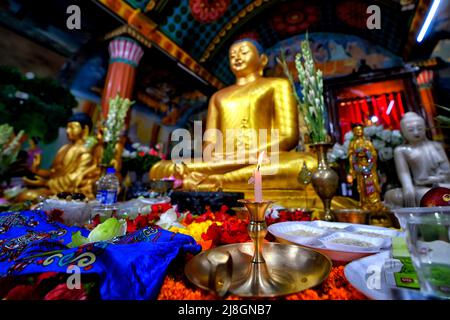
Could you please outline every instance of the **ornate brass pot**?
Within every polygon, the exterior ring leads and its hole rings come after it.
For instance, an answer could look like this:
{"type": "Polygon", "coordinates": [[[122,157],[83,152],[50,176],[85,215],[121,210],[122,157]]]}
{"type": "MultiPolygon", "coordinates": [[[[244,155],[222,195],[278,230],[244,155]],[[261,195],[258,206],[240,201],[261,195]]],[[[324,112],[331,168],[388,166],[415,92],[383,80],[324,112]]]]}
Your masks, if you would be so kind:
{"type": "Polygon", "coordinates": [[[317,170],[313,173],[311,181],[314,189],[322,201],[324,206],[324,219],[327,221],[334,221],[335,219],[331,210],[331,202],[337,191],[338,190],[339,178],[338,174],[329,166],[327,159],[327,150],[332,147],[332,143],[316,143],[309,146],[316,152],[318,159],[318,163],[317,170]]]}

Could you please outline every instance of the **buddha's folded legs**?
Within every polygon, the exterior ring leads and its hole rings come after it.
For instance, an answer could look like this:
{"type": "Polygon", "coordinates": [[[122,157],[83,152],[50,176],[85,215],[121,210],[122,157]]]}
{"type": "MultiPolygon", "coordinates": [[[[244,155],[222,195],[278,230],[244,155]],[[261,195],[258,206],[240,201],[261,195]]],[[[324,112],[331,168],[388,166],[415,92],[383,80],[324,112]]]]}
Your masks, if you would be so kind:
{"type": "MultiPolygon", "coordinates": [[[[261,170],[263,182],[263,187],[266,189],[276,189],[281,190],[285,189],[289,190],[296,189],[302,189],[305,187],[298,182],[298,175],[303,165],[304,160],[310,170],[314,170],[317,165],[317,160],[315,155],[311,153],[285,152],[279,154],[279,158],[277,163],[265,164],[261,166],[261,170]]],[[[209,177],[208,180],[216,181],[220,181],[222,189],[251,189],[254,187],[248,183],[249,178],[253,176],[253,173],[256,168],[256,165],[247,165],[249,166],[222,174],[215,174],[209,177]]]]}
{"type": "MultiPolygon", "coordinates": [[[[150,172],[150,179],[161,179],[173,175],[198,182],[197,186],[204,190],[200,185],[204,184],[207,187],[215,185],[224,189],[249,189],[254,188],[247,183],[256,168],[256,164],[244,164],[234,163],[230,161],[226,162],[192,162],[183,167],[182,165],[173,163],[172,161],[161,161],[154,165],[150,172]]],[[[311,170],[315,168],[317,162],[316,157],[313,153],[281,152],[277,158],[272,158],[273,163],[261,165],[261,171],[263,175],[264,188],[275,189],[302,189],[303,187],[297,181],[297,177],[302,167],[304,161],[311,170]]]]}
{"type": "Polygon", "coordinates": [[[27,201],[35,201],[40,196],[47,197],[53,194],[52,193],[49,188],[35,188],[33,189],[27,189],[19,194],[16,199],[16,201],[20,202],[27,201]]]}

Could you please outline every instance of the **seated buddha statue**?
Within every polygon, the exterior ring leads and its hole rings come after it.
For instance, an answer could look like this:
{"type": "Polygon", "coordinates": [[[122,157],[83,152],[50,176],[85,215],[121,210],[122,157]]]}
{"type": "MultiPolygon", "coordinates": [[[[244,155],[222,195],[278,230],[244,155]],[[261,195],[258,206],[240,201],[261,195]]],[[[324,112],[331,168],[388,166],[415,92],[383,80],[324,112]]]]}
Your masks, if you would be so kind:
{"type": "Polygon", "coordinates": [[[92,122],[89,116],[84,113],[76,113],[68,120],[66,132],[69,143],[65,144],[58,150],[50,169],[40,169],[41,158],[40,154],[36,154],[31,165],[31,170],[35,175],[34,179],[22,178],[28,188],[18,196],[18,201],[29,200],[34,200],[39,196],[47,196],[54,195],[60,192],[76,192],[83,193],[90,199],[94,199],[93,189],[94,183],[99,177],[100,171],[95,169],[99,167],[92,154],[92,150],[86,146],[86,139],[92,127],[92,122]]]}
{"type": "Polygon", "coordinates": [[[437,186],[450,188],[450,164],[442,144],[438,142],[428,140],[426,136],[426,129],[425,120],[417,114],[413,112],[406,112],[401,121],[401,132],[407,143],[403,145],[396,147],[394,151],[394,158],[398,177],[402,187],[389,190],[385,193],[385,204],[392,208],[399,207],[414,207],[419,206],[421,198],[432,188],[437,186]]]}
{"type": "MultiPolygon", "coordinates": [[[[263,187],[266,193],[270,190],[277,191],[279,196],[306,187],[298,183],[297,177],[304,162],[311,169],[317,168],[317,156],[309,152],[298,152],[294,150],[299,142],[299,122],[297,105],[290,82],[284,78],[271,78],[263,76],[263,70],[268,61],[267,56],[261,52],[259,44],[255,40],[245,39],[233,43],[229,50],[229,59],[231,70],[236,78],[235,84],[219,90],[210,98],[203,141],[203,154],[200,161],[183,162],[166,160],[156,163],[150,170],[150,179],[160,179],[173,176],[183,181],[182,189],[202,191],[234,191],[245,192],[251,195],[252,186],[248,182],[257,166],[257,156],[264,151],[271,161],[261,166],[261,173],[263,177],[263,187]],[[245,153],[245,159],[239,156],[245,153]]],[[[313,205],[312,197],[316,199],[319,206],[321,202],[310,186],[310,196],[308,203],[313,205]]],[[[301,201],[297,191],[295,205],[299,206],[301,201]]],[[[271,193],[272,199],[277,198],[271,193]]]]}

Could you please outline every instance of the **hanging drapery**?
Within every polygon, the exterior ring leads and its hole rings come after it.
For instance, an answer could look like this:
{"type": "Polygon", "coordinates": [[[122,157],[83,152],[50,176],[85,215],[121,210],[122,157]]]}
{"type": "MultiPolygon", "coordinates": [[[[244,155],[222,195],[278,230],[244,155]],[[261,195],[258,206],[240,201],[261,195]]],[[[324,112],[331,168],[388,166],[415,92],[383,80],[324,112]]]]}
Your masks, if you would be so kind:
{"type": "Polygon", "coordinates": [[[347,131],[351,131],[352,124],[359,123],[366,125],[374,124],[375,125],[383,125],[384,128],[393,130],[394,129],[400,129],[400,121],[405,111],[403,101],[402,92],[393,92],[385,94],[372,96],[368,96],[354,99],[343,100],[338,103],[339,122],[341,133],[341,141],[347,131]]]}

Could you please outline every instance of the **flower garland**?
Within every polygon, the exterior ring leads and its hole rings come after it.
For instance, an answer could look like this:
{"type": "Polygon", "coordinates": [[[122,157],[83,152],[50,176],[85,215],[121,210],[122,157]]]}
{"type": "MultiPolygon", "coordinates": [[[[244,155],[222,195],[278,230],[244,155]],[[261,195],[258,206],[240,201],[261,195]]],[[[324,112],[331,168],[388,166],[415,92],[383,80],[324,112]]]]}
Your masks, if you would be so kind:
{"type": "Polygon", "coordinates": [[[354,171],[361,173],[366,176],[370,174],[374,165],[372,154],[367,148],[357,148],[353,154],[352,156],[353,166],[354,171]],[[362,152],[363,152],[367,158],[369,163],[367,166],[359,166],[357,162],[357,155],[362,152]]]}
{"type": "MultiPolygon", "coordinates": [[[[365,300],[367,298],[352,286],[344,276],[344,266],[338,266],[333,268],[328,277],[323,283],[314,289],[309,289],[281,298],[287,300],[365,300]]],[[[157,299],[160,300],[215,300],[219,298],[213,294],[201,289],[189,287],[183,280],[175,278],[169,275],[165,279],[157,299]]],[[[225,300],[241,300],[238,296],[228,295],[225,300]]]]}

